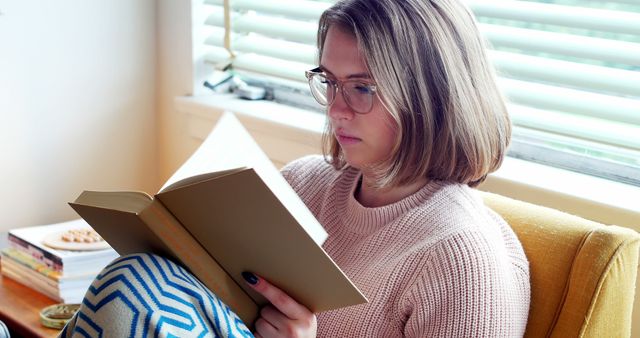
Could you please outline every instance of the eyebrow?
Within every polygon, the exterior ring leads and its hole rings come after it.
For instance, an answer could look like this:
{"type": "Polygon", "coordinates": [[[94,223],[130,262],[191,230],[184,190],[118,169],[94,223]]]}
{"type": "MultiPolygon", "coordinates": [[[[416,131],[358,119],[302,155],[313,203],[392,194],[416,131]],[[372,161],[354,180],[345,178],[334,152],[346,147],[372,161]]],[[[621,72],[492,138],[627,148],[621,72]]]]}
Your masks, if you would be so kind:
{"type": "MultiPolygon", "coordinates": [[[[362,72],[364,73],[359,73],[351,74],[346,77],[348,79],[352,79],[356,78],[363,79],[371,79],[371,76],[368,74],[370,73],[362,72]]],[[[321,65],[318,68],[324,72],[331,75],[335,75],[325,67],[321,65]]]]}

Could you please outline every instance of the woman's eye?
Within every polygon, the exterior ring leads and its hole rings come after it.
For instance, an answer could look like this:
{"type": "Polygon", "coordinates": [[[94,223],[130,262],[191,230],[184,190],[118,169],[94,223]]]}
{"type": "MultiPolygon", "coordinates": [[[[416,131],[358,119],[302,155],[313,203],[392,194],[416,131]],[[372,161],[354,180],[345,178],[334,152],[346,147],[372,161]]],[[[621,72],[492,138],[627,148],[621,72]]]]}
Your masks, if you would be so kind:
{"type": "Polygon", "coordinates": [[[335,81],[333,81],[325,77],[321,77],[321,80],[320,80],[322,84],[326,84],[332,86],[336,85],[335,84],[335,81]]]}
{"type": "Polygon", "coordinates": [[[355,84],[354,87],[355,91],[361,94],[373,94],[373,90],[372,89],[369,85],[363,84],[355,84]]]}

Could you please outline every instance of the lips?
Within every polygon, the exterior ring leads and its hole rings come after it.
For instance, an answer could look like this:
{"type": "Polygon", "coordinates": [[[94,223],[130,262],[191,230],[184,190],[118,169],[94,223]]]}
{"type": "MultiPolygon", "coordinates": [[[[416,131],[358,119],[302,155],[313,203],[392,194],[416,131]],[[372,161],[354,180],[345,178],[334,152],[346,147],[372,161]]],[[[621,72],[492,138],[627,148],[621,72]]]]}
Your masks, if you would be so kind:
{"type": "Polygon", "coordinates": [[[336,131],[335,135],[338,141],[341,145],[348,145],[357,143],[362,141],[361,139],[353,135],[343,131],[336,131]]]}

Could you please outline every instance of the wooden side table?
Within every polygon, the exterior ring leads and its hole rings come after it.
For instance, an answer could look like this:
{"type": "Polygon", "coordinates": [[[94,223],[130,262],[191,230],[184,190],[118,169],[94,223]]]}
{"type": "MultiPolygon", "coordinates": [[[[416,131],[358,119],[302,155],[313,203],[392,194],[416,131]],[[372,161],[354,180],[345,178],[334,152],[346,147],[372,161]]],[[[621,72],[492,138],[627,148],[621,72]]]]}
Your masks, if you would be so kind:
{"type": "Polygon", "coordinates": [[[33,337],[56,337],[60,331],[55,329],[48,328],[41,325],[39,316],[40,310],[57,302],[9,278],[5,278],[0,274],[0,318],[16,336],[33,337]]]}

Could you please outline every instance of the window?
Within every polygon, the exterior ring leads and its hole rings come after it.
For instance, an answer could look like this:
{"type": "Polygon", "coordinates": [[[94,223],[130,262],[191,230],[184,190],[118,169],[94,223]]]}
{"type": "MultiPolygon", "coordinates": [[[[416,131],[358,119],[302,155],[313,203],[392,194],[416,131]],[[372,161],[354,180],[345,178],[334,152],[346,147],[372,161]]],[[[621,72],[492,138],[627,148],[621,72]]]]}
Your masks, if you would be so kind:
{"type": "MultiPolygon", "coordinates": [[[[508,105],[514,126],[513,142],[508,155],[625,182],[640,185],[640,3],[636,0],[598,1],[578,0],[479,0],[467,2],[476,15],[480,29],[492,46],[489,54],[500,75],[499,82],[509,101],[508,105]]],[[[206,17],[203,39],[205,60],[212,69],[222,69],[231,63],[234,71],[251,84],[267,88],[271,98],[283,103],[319,109],[311,97],[305,82],[304,71],[316,65],[316,30],[318,17],[333,1],[273,0],[252,1],[248,0],[205,0],[206,17]]]]}
{"type": "Polygon", "coordinates": [[[493,46],[490,55],[501,76],[501,86],[510,101],[510,111],[515,127],[513,144],[510,150],[512,156],[640,185],[640,76],[640,4],[636,1],[590,1],[578,0],[514,1],[510,0],[490,1],[485,0],[469,2],[480,23],[481,30],[493,46]]]}

